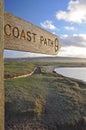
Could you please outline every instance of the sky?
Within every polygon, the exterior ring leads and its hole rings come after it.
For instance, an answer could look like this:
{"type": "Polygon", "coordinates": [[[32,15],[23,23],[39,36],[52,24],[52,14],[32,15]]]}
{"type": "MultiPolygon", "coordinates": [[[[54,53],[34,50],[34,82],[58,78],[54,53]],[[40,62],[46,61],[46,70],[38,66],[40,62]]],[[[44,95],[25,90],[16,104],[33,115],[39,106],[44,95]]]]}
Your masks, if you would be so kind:
{"type": "MultiPolygon", "coordinates": [[[[86,58],[86,0],[4,0],[5,7],[4,5],[5,11],[6,11],[25,20],[34,24],[54,34],[56,34],[59,40],[61,47],[57,56],[68,57],[77,57],[86,58]]],[[[4,52],[5,57],[9,57],[13,58],[18,57],[28,57],[43,56],[47,56],[45,55],[39,54],[26,52],[22,52],[7,50],[5,50],[5,54],[4,52]]]]}

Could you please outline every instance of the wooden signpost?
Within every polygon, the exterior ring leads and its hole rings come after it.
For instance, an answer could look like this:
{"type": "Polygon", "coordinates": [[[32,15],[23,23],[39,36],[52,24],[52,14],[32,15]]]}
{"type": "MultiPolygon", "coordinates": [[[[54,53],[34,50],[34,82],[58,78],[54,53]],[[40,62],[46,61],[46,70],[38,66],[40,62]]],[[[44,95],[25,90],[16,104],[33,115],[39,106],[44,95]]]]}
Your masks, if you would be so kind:
{"type": "Polygon", "coordinates": [[[60,47],[57,36],[42,29],[32,24],[21,19],[6,12],[4,12],[4,4],[3,0],[0,0],[0,130],[4,130],[4,107],[4,88],[4,64],[3,59],[4,61],[3,55],[4,49],[14,50],[31,52],[38,53],[52,54],[56,55],[60,47]]]}
{"type": "Polygon", "coordinates": [[[0,0],[0,130],[4,130],[4,86],[3,81],[4,83],[4,76],[3,78],[4,74],[4,70],[3,67],[4,69],[3,59],[4,45],[4,33],[3,29],[4,23],[4,8],[3,10],[4,6],[3,0],[0,0]]]}

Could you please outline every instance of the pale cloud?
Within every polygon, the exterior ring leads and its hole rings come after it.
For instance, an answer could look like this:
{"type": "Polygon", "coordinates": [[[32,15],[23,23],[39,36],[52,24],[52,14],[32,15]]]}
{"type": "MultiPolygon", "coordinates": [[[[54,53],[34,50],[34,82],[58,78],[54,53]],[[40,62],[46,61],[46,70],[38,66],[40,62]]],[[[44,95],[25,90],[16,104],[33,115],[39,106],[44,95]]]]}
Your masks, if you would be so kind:
{"type": "Polygon", "coordinates": [[[62,46],[73,46],[82,47],[86,47],[86,34],[74,34],[69,36],[67,34],[59,36],[59,40],[62,46]]]}
{"type": "Polygon", "coordinates": [[[52,32],[52,34],[57,34],[54,32],[52,32]]]}
{"type": "Polygon", "coordinates": [[[73,34],[73,36],[78,37],[82,37],[85,41],[86,39],[86,34],[73,34]]]}
{"type": "Polygon", "coordinates": [[[56,26],[54,25],[52,21],[47,20],[39,24],[43,27],[43,28],[52,30],[56,30],[56,26]]]}
{"type": "Polygon", "coordinates": [[[58,54],[58,56],[67,57],[77,57],[86,58],[86,46],[85,48],[81,47],[69,46],[65,47],[65,46],[61,48],[58,54]]]}
{"type": "Polygon", "coordinates": [[[65,26],[64,29],[67,30],[74,30],[76,29],[72,26],[65,26]]]}
{"type": "Polygon", "coordinates": [[[63,20],[68,22],[77,23],[86,23],[86,0],[70,0],[70,2],[68,4],[67,11],[65,11],[61,10],[56,13],[56,18],[59,20],[63,20]]]}
{"type": "Polygon", "coordinates": [[[58,56],[71,57],[79,57],[86,58],[86,34],[74,34],[70,36],[66,34],[64,35],[59,36],[59,41],[61,45],[61,49],[59,51],[58,56]]]}

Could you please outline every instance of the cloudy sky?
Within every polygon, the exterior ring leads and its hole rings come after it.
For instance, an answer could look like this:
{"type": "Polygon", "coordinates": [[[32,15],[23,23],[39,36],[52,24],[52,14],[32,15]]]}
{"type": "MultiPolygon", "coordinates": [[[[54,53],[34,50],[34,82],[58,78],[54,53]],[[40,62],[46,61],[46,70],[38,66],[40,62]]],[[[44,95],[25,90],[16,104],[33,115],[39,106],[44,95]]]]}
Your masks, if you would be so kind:
{"type": "MultiPolygon", "coordinates": [[[[57,56],[61,56],[76,57],[81,57],[86,58],[86,0],[5,0],[5,10],[19,17],[36,25],[48,31],[57,35],[59,39],[60,45],[61,43],[61,48],[57,56]]],[[[40,56],[40,54],[29,53],[23,52],[11,51],[5,50],[5,57],[17,57],[40,56]]]]}

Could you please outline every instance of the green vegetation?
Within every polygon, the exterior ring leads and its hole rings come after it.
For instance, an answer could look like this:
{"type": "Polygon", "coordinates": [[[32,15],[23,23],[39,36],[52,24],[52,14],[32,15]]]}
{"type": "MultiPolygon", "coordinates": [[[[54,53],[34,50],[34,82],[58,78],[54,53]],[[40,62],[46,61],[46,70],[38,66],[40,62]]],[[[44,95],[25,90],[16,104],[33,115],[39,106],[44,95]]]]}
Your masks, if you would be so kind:
{"type": "Polygon", "coordinates": [[[5,78],[11,78],[18,75],[22,75],[25,74],[30,73],[34,70],[35,64],[24,62],[6,62],[4,63],[5,69],[4,68],[5,74],[5,78]]]}
{"type": "MultiPolygon", "coordinates": [[[[23,119],[31,121],[38,121],[47,126],[47,129],[52,130],[60,130],[60,127],[62,127],[72,126],[74,130],[75,125],[77,128],[83,126],[81,127],[86,128],[86,124],[83,124],[82,120],[86,115],[86,83],[84,82],[64,77],[55,73],[50,73],[46,71],[48,70],[42,67],[41,70],[42,72],[38,74],[34,74],[30,76],[24,78],[20,78],[5,80],[5,94],[6,118],[6,122],[8,122],[13,119],[13,122],[16,122],[16,119],[21,120],[23,119]],[[81,121],[81,126],[79,126],[79,125],[81,121]]],[[[5,64],[5,72],[8,72],[12,74],[16,73],[17,75],[24,73],[31,72],[34,68],[35,67],[40,65],[39,63],[18,62],[14,62],[10,63],[10,65],[7,61],[5,64]]],[[[41,65],[44,65],[46,63],[41,63],[41,65]]],[[[67,130],[69,129],[65,129],[63,130],[67,130]]]]}
{"type": "MultiPolygon", "coordinates": [[[[22,75],[31,73],[34,69],[35,67],[40,66],[50,66],[48,65],[53,66],[62,67],[66,67],[69,66],[67,67],[71,66],[73,67],[78,66],[82,66],[80,67],[86,66],[86,63],[74,63],[76,62],[72,63],[74,62],[69,63],[65,63],[64,61],[64,63],[60,63],[59,61],[59,63],[55,62],[31,62],[17,61],[5,61],[4,66],[5,64],[5,71],[4,69],[5,73],[5,76],[4,74],[5,79],[10,78],[11,78],[22,75]]],[[[42,71],[46,72],[46,69],[44,68],[42,68],[42,71]]]]}

